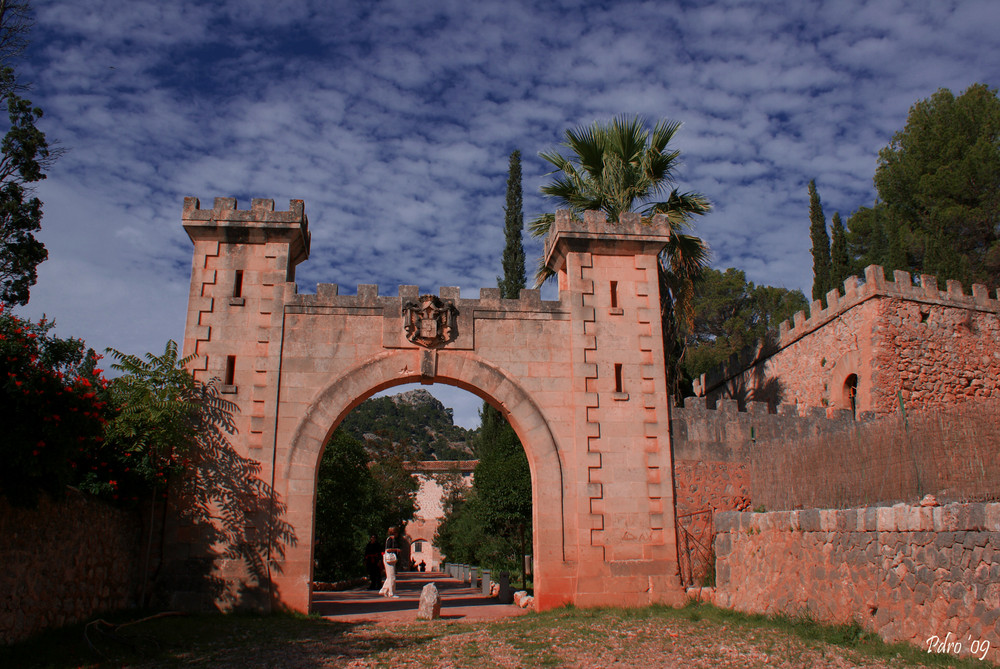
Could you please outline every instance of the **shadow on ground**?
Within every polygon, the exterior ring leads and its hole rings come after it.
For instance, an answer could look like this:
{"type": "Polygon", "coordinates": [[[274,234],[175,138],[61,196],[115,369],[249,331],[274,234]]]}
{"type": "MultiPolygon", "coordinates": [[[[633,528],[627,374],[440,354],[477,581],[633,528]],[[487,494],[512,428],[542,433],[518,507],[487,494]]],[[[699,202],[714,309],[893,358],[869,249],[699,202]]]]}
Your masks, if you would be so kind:
{"type": "Polygon", "coordinates": [[[313,593],[311,611],[331,620],[345,622],[368,621],[374,622],[389,621],[397,622],[415,620],[422,588],[428,583],[434,583],[438,589],[442,599],[441,618],[445,620],[460,620],[464,622],[499,619],[526,614],[527,611],[511,604],[499,604],[496,599],[483,596],[480,590],[440,572],[421,573],[415,572],[398,573],[396,590],[399,599],[387,599],[364,586],[352,590],[340,591],[322,591],[313,593]]]}

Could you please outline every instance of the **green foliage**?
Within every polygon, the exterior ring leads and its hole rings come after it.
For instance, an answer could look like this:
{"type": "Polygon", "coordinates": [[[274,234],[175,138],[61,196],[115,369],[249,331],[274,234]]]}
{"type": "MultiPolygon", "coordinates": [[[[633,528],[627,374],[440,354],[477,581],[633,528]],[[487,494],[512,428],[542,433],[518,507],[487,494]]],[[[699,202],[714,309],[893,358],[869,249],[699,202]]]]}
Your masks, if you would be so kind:
{"type": "Polygon", "coordinates": [[[54,496],[61,495],[67,485],[76,484],[85,470],[99,467],[101,462],[92,456],[103,440],[104,425],[109,412],[104,380],[96,367],[98,356],[78,339],[61,339],[49,333],[55,324],[44,319],[36,323],[15,316],[0,305],[0,422],[4,433],[0,445],[0,493],[15,505],[34,505],[41,490],[54,496]]]}
{"type": "Polygon", "coordinates": [[[526,286],[525,265],[525,256],[522,242],[523,222],[520,151],[515,150],[510,154],[505,209],[505,245],[502,257],[503,277],[497,277],[502,298],[515,299],[519,297],[520,290],[526,286]]]}
{"type": "Polygon", "coordinates": [[[418,452],[405,441],[395,442],[390,439],[369,434],[363,441],[341,427],[336,430],[327,444],[318,470],[316,512],[316,579],[336,581],[364,574],[362,557],[365,545],[372,533],[382,541],[389,526],[401,528],[414,517],[416,510],[416,492],[420,486],[406,465],[417,458],[418,452]]]}
{"type": "Polygon", "coordinates": [[[116,361],[111,367],[122,374],[110,384],[111,399],[120,412],[107,426],[108,449],[129,464],[123,464],[153,487],[164,487],[170,473],[179,473],[190,460],[200,420],[199,416],[205,404],[221,404],[225,400],[205,395],[202,387],[184,367],[194,357],[178,358],[177,343],[169,340],[162,355],[147,353],[144,359],[112,349],[107,351],[116,361]]]}
{"type": "Polygon", "coordinates": [[[45,136],[35,125],[43,111],[15,93],[14,75],[11,67],[0,68],[0,100],[6,100],[9,126],[0,144],[0,252],[0,301],[22,305],[28,303],[31,287],[37,280],[36,266],[47,258],[47,250],[33,235],[40,229],[42,212],[40,199],[31,196],[27,185],[45,178],[42,168],[51,156],[45,136]]]}
{"type": "Polygon", "coordinates": [[[529,551],[532,544],[532,491],[529,465],[523,448],[513,429],[499,411],[485,403],[480,412],[481,426],[474,442],[474,449],[479,461],[475,469],[472,489],[454,485],[445,506],[445,518],[438,530],[435,543],[449,560],[466,562],[517,573],[522,571],[521,556],[529,551]]]}
{"type": "Polygon", "coordinates": [[[467,490],[457,486],[452,488],[444,504],[445,515],[437,530],[433,542],[449,561],[470,564],[485,565],[480,554],[481,550],[491,538],[486,532],[480,519],[479,500],[474,489],[467,490]]]}
{"type": "Polygon", "coordinates": [[[829,289],[838,288],[842,291],[842,285],[844,280],[851,275],[851,265],[847,243],[846,231],[839,212],[835,212],[832,219],[831,230],[831,264],[829,289]]]}
{"type": "MultiPolygon", "coordinates": [[[[576,215],[588,210],[605,211],[611,224],[616,224],[621,214],[638,209],[644,217],[666,214],[671,237],[660,257],[659,272],[662,333],[667,362],[668,390],[679,399],[684,334],[691,329],[693,314],[690,301],[696,276],[708,265],[709,249],[702,240],[683,231],[691,229],[693,218],[711,212],[711,202],[700,193],[679,191],[674,185],[681,152],[666,148],[682,124],[675,121],[659,120],[650,133],[643,118],[619,116],[608,123],[595,122],[591,126],[567,130],[565,146],[573,153],[568,159],[555,151],[538,154],[556,167],[557,176],[540,190],[576,215]]],[[[554,221],[554,214],[548,213],[535,218],[528,226],[534,236],[546,235],[554,221]]],[[[552,273],[541,264],[535,278],[539,285],[552,273]]]]}
{"type": "Polygon", "coordinates": [[[812,299],[822,299],[829,290],[831,285],[831,261],[830,240],[827,232],[825,217],[820,199],[815,184],[815,180],[811,180],[808,185],[808,190],[810,198],[810,234],[814,276],[812,291],[812,299]]]}
{"type": "Polygon", "coordinates": [[[730,267],[724,272],[711,269],[704,270],[695,284],[695,293],[692,302],[695,315],[693,330],[687,338],[687,348],[684,359],[684,370],[692,378],[711,370],[745,348],[776,339],[779,324],[807,306],[807,300],[800,291],[768,286],[757,286],[747,281],[744,272],[730,267]]]}
{"type": "Polygon", "coordinates": [[[976,281],[992,287],[1000,286],[1000,100],[995,89],[975,83],[957,98],[946,88],[911,106],[904,129],[894,135],[889,145],[880,151],[874,182],[880,199],[873,207],[860,209],[848,221],[850,247],[859,265],[878,263],[890,268],[936,275],[942,284],[947,279],[958,279],[967,285],[976,281]]]}
{"type": "MultiPolygon", "coordinates": [[[[453,486],[446,505],[446,515],[434,542],[449,559],[515,572],[522,571],[522,557],[531,545],[532,521],[532,492],[530,470],[524,449],[512,427],[498,410],[484,402],[480,412],[480,426],[472,443],[474,455],[478,458],[471,491],[457,485],[453,486]]],[[[524,219],[521,213],[520,154],[516,151],[511,154],[508,184],[505,228],[507,241],[503,255],[504,276],[497,281],[504,298],[516,298],[525,284],[525,270],[521,234],[524,219]]]]}
{"type": "Polygon", "coordinates": [[[371,533],[382,538],[387,526],[380,500],[378,486],[369,469],[369,457],[361,441],[338,429],[328,442],[319,466],[317,478],[316,509],[315,578],[321,581],[342,580],[365,574],[362,559],[365,546],[371,533]]]}
{"type": "Polygon", "coordinates": [[[452,411],[441,404],[433,395],[421,389],[390,397],[370,398],[357,407],[341,423],[340,428],[357,439],[364,441],[367,435],[376,435],[395,443],[408,442],[417,452],[414,459],[461,460],[472,459],[468,444],[473,432],[453,424],[452,411]]]}

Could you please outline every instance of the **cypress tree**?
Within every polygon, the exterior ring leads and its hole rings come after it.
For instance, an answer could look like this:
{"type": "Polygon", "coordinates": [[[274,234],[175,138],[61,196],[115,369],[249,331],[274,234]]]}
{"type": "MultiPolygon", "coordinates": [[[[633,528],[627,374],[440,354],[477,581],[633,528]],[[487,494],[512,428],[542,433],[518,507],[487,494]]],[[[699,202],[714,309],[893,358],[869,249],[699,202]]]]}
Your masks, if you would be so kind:
{"type": "MultiPolygon", "coordinates": [[[[474,446],[474,452],[479,461],[474,474],[473,486],[479,503],[476,507],[479,525],[489,533],[490,540],[482,543],[477,550],[479,559],[495,567],[522,572],[522,583],[525,578],[522,569],[521,558],[530,546],[532,529],[531,522],[532,496],[530,471],[525,451],[512,427],[498,410],[485,401],[480,412],[481,424],[474,446]]],[[[516,150],[510,154],[505,207],[505,246],[502,256],[503,277],[497,277],[502,299],[516,299],[526,285],[525,258],[522,241],[523,221],[520,152],[516,150]]]]}
{"type": "Polygon", "coordinates": [[[502,257],[503,277],[497,277],[502,298],[515,299],[519,297],[520,290],[526,286],[525,263],[525,256],[522,241],[523,223],[520,151],[515,150],[510,154],[505,207],[505,246],[502,257]]]}
{"type": "Polygon", "coordinates": [[[845,279],[850,275],[850,261],[847,244],[846,232],[839,213],[835,212],[832,219],[831,266],[829,288],[840,287],[845,279]]]}
{"type": "Polygon", "coordinates": [[[808,185],[810,200],[810,234],[812,245],[812,250],[814,277],[812,292],[813,299],[822,299],[831,284],[830,276],[831,268],[830,243],[820,199],[815,186],[815,180],[811,180],[808,185]]]}

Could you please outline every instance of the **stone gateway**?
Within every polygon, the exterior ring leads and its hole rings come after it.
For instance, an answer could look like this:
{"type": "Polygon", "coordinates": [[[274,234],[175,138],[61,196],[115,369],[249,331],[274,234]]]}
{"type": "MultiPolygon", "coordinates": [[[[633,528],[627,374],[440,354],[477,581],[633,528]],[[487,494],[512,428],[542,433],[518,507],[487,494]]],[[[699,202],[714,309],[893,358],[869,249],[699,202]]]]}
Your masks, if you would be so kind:
{"type": "Polygon", "coordinates": [[[660,318],[657,255],[669,239],[664,219],[645,225],[633,214],[611,227],[600,213],[589,211],[581,222],[560,211],[545,245],[545,263],[558,277],[559,300],[543,302],[538,291],[525,289],[517,300],[501,299],[498,289],[482,289],[477,299],[462,298],[457,288],[440,288],[440,295],[420,295],[417,286],[399,286],[398,296],[380,296],[376,286],[359,285],[356,295],[341,295],[337,285],[320,284],[315,294],[298,294],[294,268],[309,256],[310,234],[302,200],[292,200],[288,211],[275,211],[272,200],[253,199],[249,210],[238,210],[235,199],[217,198],[212,209],[202,209],[197,198],[185,198],[182,222],[194,245],[191,287],[183,354],[196,354],[193,371],[198,380],[223,379],[223,390],[239,409],[232,445],[240,455],[260,463],[259,477],[271,487],[272,507],[292,531],[281,539],[263,531],[259,548],[268,566],[264,576],[178,528],[168,541],[177,560],[209,559],[213,577],[233,597],[251,589],[268,592],[271,605],[305,612],[310,609],[317,467],[326,441],[343,418],[364,399],[381,390],[405,383],[445,383],[469,390],[498,408],[509,420],[525,448],[532,475],[536,606],[540,611],[565,604],[634,606],[683,603],[676,548],[671,452],[660,318]]]}

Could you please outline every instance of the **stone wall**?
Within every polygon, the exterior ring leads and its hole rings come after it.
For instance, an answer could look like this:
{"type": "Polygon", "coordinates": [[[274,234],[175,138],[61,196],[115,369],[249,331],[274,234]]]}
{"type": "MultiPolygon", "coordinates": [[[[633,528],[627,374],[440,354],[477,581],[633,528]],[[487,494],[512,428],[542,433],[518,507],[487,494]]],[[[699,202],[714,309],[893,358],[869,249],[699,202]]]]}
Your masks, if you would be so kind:
{"type": "Polygon", "coordinates": [[[674,479],[679,548],[682,577],[688,584],[705,581],[711,565],[712,511],[747,510],[753,507],[750,470],[754,446],[758,441],[779,440],[791,443],[801,443],[818,435],[846,428],[854,423],[849,412],[803,408],[803,415],[795,405],[781,405],[776,414],[768,413],[767,403],[749,402],[741,412],[736,401],[722,400],[711,408],[705,398],[685,397],[685,407],[671,407],[670,427],[674,461],[674,479]]]}
{"type": "Polygon", "coordinates": [[[903,505],[835,510],[808,510],[762,513],[721,512],[715,516],[717,568],[716,604],[741,611],[766,614],[809,615],[824,622],[847,623],[854,621],[890,642],[908,641],[926,648],[933,638],[963,643],[963,654],[968,654],[974,641],[980,649],[989,641],[991,662],[1000,662],[1000,527],[1000,503],[924,507],[903,505]]]}
{"type": "Polygon", "coordinates": [[[76,491],[69,491],[64,499],[55,502],[44,496],[36,509],[13,508],[0,499],[0,562],[0,590],[4,595],[0,600],[0,643],[13,643],[49,628],[80,622],[100,612],[125,608],[135,603],[140,552],[140,522],[137,514],[112,507],[76,491]]]}
{"type": "Polygon", "coordinates": [[[1000,298],[994,300],[981,285],[973,285],[971,295],[965,295],[959,282],[947,281],[947,290],[939,290],[935,276],[922,275],[916,285],[908,273],[897,271],[889,282],[881,266],[868,266],[862,283],[856,276],[845,280],[843,296],[836,288],[826,296],[827,308],[819,300],[813,302],[808,316],[801,311],[780,326],[779,340],[774,348],[749,350],[696,381],[695,392],[713,401],[722,397],[769,402],[773,406],[782,402],[869,412],[882,417],[898,410],[900,395],[908,410],[952,405],[966,399],[1000,398],[1000,298]]]}
{"type": "Polygon", "coordinates": [[[818,436],[850,427],[854,422],[850,412],[781,405],[776,413],[769,413],[767,403],[749,402],[741,412],[735,400],[721,400],[712,408],[706,398],[689,397],[684,400],[684,407],[671,407],[670,428],[675,464],[675,479],[677,515],[706,510],[743,510],[749,508],[751,497],[749,470],[753,448],[759,442],[776,441],[800,443],[818,436]]]}

